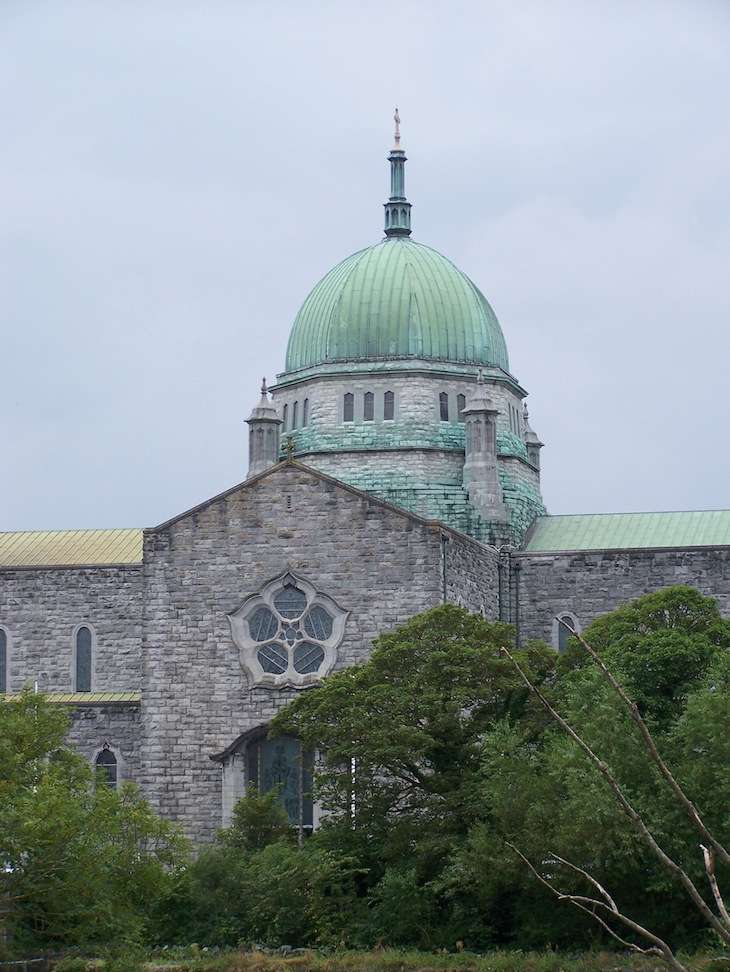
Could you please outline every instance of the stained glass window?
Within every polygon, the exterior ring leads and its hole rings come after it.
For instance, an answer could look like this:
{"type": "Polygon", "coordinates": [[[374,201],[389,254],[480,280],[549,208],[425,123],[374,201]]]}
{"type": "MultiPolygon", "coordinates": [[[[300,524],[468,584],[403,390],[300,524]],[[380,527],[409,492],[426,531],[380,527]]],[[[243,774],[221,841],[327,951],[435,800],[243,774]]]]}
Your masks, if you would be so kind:
{"type": "Polygon", "coordinates": [[[309,582],[286,571],[284,575],[266,584],[257,595],[253,595],[236,611],[229,615],[234,640],[241,651],[241,660],[255,683],[265,683],[280,686],[288,684],[302,687],[312,683],[316,677],[327,674],[335,666],[337,648],[343,636],[347,614],[328,595],[318,592],[309,582]]]}
{"type": "Polygon", "coordinates": [[[251,616],[248,620],[249,628],[251,636],[256,642],[265,641],[274,637],[278,629],[278,621],[275,615],[268,609],[264,607],[259,607],[251,616]]]}
{"type": "Polygon", "coordinates": [[[291,584],[287,584],[276,596],[274,600],[274,605],[283,617],[292,619],[298,617],[306,607],[307,601],[306,595],[291,584]]]}
{"type": "Polygon", "coordinates": [[[288,652],[284,646],[275,642],[270,642],[262,647],[258,652],[258,659],[262,669],[266,672],[277,675],[282,674],[287,670],[288,664],[288,652]]]}
{"type": "Polygon", "coordinates": [[[366,392],[364,396],[363,405],[363,420],[369,422],[374,421],[374,394],[371,392],[366,392]]]}
{"type": "Polygon", "coordinates": [[[343,403],[343,422],[354,422],[354,395],[351,393],[345,393],[343,403]]]}
{"type": "Polygon", "coordinates": [[[458,422],[462,423],[465,422],[464,410],[466,403],[466,396],[460,393],[457,397],[457,416],[458,422]]]}
{"type": "Polygon", "coordinates": [[[262,796],[276,787],[292,825],[311,830],[313,823],[313,807],[311,797],[313,759],[310,753],[302,753],[299,741],[288,736],[274,739],[262,738],[250,744],[247,751],[248,779],[262,796]]]}
{"type": "Polygon", "coordinates": [[[386,421],[394,419],[394,392],[390,391],[386,391],[384,394],[384,408],[383,417],[386,421]]]}
{"type": "Polygon", "coordinates": [[[321,646],[304,641],[295,647],[293,658],[295,670],[300,674],[307,674],[317,672],[324,659],[324,651],[321,646]]]}
{"type": "Polygon", "coordinates": [[[118,766],[116,757],[112,751],[107,748],[103,748],[96,758],[95,765],[103,770],[102,782],[108,785],[116,787],[118,780],[118,766]]]}
{"type": "Polygon", "coordinates": [[[311,637],[320,640],[326,640],[331,636],[333,628],[333,619],[327,611],[319,605],[315,605],[309,612],[304,620],[304,628],[307,634],[311,637]]]}

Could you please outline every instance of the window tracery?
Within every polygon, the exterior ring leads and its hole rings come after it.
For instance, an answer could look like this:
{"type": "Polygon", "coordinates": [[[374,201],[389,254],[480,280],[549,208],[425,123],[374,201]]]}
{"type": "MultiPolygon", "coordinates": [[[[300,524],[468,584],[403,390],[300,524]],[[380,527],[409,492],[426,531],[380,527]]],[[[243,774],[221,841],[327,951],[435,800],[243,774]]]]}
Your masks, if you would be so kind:
{"type": "Polygon", "coordinates": [[[247,598],[236,611],[228,615],[233,638],[240,650],[242,664],[254,683],[259,685],[305,687],[330,672],[337,658],[337,648],[342,639],[348,612],[342,610],[331,597],[321,592],[288,569],[283,575],[265,585],[259,593],[247,598]]]}

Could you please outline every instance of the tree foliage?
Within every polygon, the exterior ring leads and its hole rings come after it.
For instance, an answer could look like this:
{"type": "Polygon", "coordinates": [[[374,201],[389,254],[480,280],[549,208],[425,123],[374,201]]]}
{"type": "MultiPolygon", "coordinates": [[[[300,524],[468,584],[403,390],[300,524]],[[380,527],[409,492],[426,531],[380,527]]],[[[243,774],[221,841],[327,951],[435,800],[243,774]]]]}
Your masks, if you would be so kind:
{"type": "MultiPolygon", "coordinates": [[[[377,945],[430,948],[557,947],[580,948],[610,941],[586,916],[562,904],[540,884],[507,845],[514,844],[540,869],[549,849],[611,889],[623,911],[680,947],[711,943],[700,915],[690,907],[681,882],[651,853],[586,754],[556,728],[499,649],[511,642],[512,630],[446,604],[380,636],[366,664],[334,674],[320,687],[302,694],[274,720],[274,732],[298,735],[305,749],[317,753],[316,795],[325,810],[322,824],[300,849],[287,831],[273,795],[248,797],[236,807],[232,826],[190,866],[170,874],[157,929],[164,940],[194,940],[210,944],[377,945]]],[[[730,662],[728,627],[712,601],[690,590],[672,589],[646,597],[598,621],[588,632],[648,721],[665,761],[720,840],[729,838],[730,662]]],[[[632,716],[578,647],[561,656],[538,644],[513,654],[524,671],[600,755],[658,841],[698,885],[704,874],[697,835],[648,756],[632,716]]],[[[586,895],[585,876],[556,859],[542,873],[559,868],[563,892],[586,895]]],[[[729,880],[718,862],[718,879],[729,880]]]]}
{"type": "Polygon", "coordinates": [[[97,782],[93,771],[84,758],[64,746],[68,724],[65,714],[40,696],[25,690],[20,696],[0,702],[0,908],[5,946],[9,949],[71,945],[89,947],[120,940],[133,941],[143,934],[145,911],[158,892],[164,879],[164,867],[180,858],[185,846],[175,828],[158,819],[130,783],[116,789],[97,782]]]}
{"type": "Polygon", "coordinates": [[[614,833],[622,828],[637,845],[628,858],[629,870],[618,871],[620,842],[613,837],[606,851],[586,861],[580,859],[602,842],[598,834],[588,846],[565,853],[543,832],[540,864],[531,864],[522,850],[517,851],[543,886],[597,920],[604,929],[625,944],[625,929],[645,942],[631,947],[661,956],[674,969],[685,969],[670,945],[702,927],[730,945],[730,922],[720,889],[730,870],[727,815],[717,814],[718,806],[729,806],[730,791],[725,774],[717,771],[727,758],[730,723],[728,624],[720,618],[714,601],[686,588],[673,588],[646,597],[594,624],[579,641],[592,667],[565,677],[554,702],[534,684],[531,689],[565,735],[545,748],[548,756],[562,749],[570,759],[586,760],[597,789],[589,803],[593,811],[604,802],[609,813],[608,824],[601,818],[602,832],[614,833]],[[699,763],[703,780],[712,786],[705,794],[694,783],[699,763]],[[720,733],[711,731],[708,714],[720,721],[720,733]],[[632,861],[639,862],[638,882],[630,876],[632,861]]]}
{"type": "MultiPolygon", "coordinates": [[[[436,946],[461,937],[451,922],[442,882],[452,856],[486,812],[479,795],[484,740],[502,724],[521,723],[529,734],[538,732],[545,720],[534,710],[512,667],[499,654],[500,646],[513,640],[512,629],[450,604],[427,612],[376,639],[371,657],[364,665],[333,674],[321,688],[299,697],[274,720],[273,731],[299,735],[306,747],[321,753],[315,791],[328,813],[317,840],[361,862],[365,876],[361,883],[377,933],[390,943],[436,946]]],[[[556,656],[543,645],[532,645],[520,655],[538,681],[554,671],[556,656]]]]}

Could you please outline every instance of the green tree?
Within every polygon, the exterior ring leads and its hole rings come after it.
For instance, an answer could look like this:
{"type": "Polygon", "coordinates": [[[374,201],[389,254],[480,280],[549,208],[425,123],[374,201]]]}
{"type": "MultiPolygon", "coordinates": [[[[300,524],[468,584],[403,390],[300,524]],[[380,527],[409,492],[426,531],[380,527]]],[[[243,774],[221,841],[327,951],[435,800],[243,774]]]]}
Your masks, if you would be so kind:
{"type": "MultiPolygon", "coordinates": [[[[643,716],[653,725],[663,729],[679,719],[689,693],[700,683],[715,658],[730,648],[730,622],[721,616],[715,600],[687,587],[676,586],[649,594],[593,622],[582,636],[621,680],[632,700],[637,703],[643,716]]],[[[586,653],[575,643],[566,660],[569,667],[592,667],[586,653]]]]}
{"type": "Polygon", "coordinates": [[[299,848],[294,830],[274,791],[264,795],[252,794],[236,802],[231,826],[220,830],[214,845],[204,848],[193,862],[170,873],[152,914],[155,940],[177,943],[194,941],[208,945],[260,944],[270,946],[290,945],[327,946],[358,943],[362,909],[356,895],[356,863],[320,845],[314,837],[299,848]]]}
{"type": "MultiPolygon", "coordinates": [[[[502,816],[503,832],[535,864],[533,873],[580,908],[588,905],[615,930],[623,924],[652,943],[649,948],[677,969],[681,968],[667,942],[686,945],[709,927],[726,941],[730,932],[721,901],[712,892],[712,880],[727,881],[730,860],[725,849],[730,833],[730,790],[726,771],[730,732],[730,664],[728,628],[713,601],[685,588],[673,588],[644,597],[593,624],[566,660],[566,672],[551,692],[535,690],[563,732],[547,731],[532,758],[532,772],[523,777],[524,811],[519,822],[502,816]],[[717,859],[708,866],[703,844],[717,859]],[[551,796],[541,807],[537,792],[551,796]],[[620,902],[609,904],[608,891],[620,902]]],[[[491,805],[497,809],[504,795],[497,786],[491,794],[491,805]]]]}
{"type": "Polygon", "coordinates": [[[69,722],[64,713],[27,689],[20,696],[0,701],[0,908],[5,946],[9,949],[71,945],[91,947],[142,937],[145,912],[163,884],[165,867],[181,859],[185,845],[175,827],[158,819],[130,783],[117,789],[98,783],[86,759],[64,746],[69,722]]]}
{"type": "MultiPolygon", "coordinates": [[[[499,655],[499,647],[514,640],[512,629],[452,605],[444,604],[377,638],[370,659],[364,664],[333,674],[322,687],[300,696],[273,721],[273,732],[298,735],[304,747],[320,753],[315,792],[328,813],[316,841],[340,854],[358,861],[363,874],[361,889],[371,908],[373,938],[400,944],[438,945],[451,940],[447,906],[439,885],[442,872],[483,811],[477,794],[484,740],[500,723],[524,719],[536,732],[544,718],[530,708],[529,695],[509,663],[499,655]]],[[[544,646],[532,645],[519,655],[538,681],[554,670],[556,655],[544,646]]]]}

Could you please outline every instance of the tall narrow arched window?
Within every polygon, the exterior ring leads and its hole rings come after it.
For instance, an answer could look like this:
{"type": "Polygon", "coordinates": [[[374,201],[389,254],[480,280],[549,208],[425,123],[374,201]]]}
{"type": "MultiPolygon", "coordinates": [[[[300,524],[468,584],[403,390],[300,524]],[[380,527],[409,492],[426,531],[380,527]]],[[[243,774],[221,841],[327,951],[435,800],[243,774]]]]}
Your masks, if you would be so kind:
{"type": "Polygon", "coordinates": [[[568,642],[573,635],[569,629],[580,632],[580,624],[576,617],[570,613],[564,612],[557,616],[554,622],[553,637],[553,647],[557,649],[561,653],[566,651],[568,642]]]}
{"type": "Polygon", "coordinates": [[[386,391],[384,394],[383,407],[384,405],[383,417],[386,422],[394,419],[394,391],[386,391]]]}
{"type": "Polygon", "coordinates": [[[464,411],[466,403],[466,398],[464,394],[458,394],[457,397],[457,420],[461,423],[465,422],[464,411]]]}
{"type": "Polygon", "coordinates": [[[288,404],[284,404],[283,409],[283,429],[285,432],[288,428],[288,404]]]}
{"type": "Polygon", "coordinates": [[[302,427],[307,426],[309,417],[309,401],[306,397],[303,401],[302,416],[302,427]]]}
{"type": "Polygon", "coordinates": [[[374,421],[374,395],[371,391],[364,394],[363,407],[363,421],[370,422],[374,421]]]}
{"type": "Polygon", "coordinates": [[[298,401],[294,401],[292,409],[292,429],[296,429],[298,422],[298,401]]]}
{"type": "Polygon", "coordinates": [[[354,422],[354,395],[351,393],[345,393],[343,403],[343,422],[354,422]]]}
{"type": "Polygon", "coordinates": [[[448,393],[442,392],[439,396],[440,421],[449,421],[449,410],[448,393]]]}
{"type": "Polygon", "coordinates": [[[8,640],[6,631],[0,627],[0,694],[6,693],[8,689],[8,640]]]}
{"type": "Polygon", "coordinates": [[[75,657],[75,692],[91,692],[92,655],[92,637],[91,630],[84,626],[79,628],[76,634],[75,657]]]}
{"type": "Polygon", "coordinates": [[[110,786],[116,787],[118,782],[118,763],[115,755],[106,744],[95,759],[95,765],[99,770],[99,776],[100,782],[110,786]]]}

